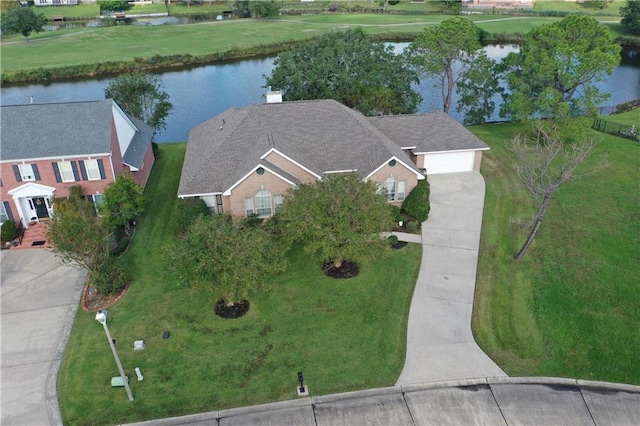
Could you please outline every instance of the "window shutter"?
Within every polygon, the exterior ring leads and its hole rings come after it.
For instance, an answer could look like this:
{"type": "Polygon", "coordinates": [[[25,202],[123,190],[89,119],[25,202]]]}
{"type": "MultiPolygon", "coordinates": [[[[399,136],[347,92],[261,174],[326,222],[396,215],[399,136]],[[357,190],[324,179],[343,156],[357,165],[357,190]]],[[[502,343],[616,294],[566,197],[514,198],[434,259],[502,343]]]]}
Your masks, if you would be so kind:
{"type": "Polygon", "coordinates": [[[73,171],[74,179],[75,181],[79,181],[80,179],[78,171],[77,162],[75,161],[71,161],[72,173],[73,171]]]}
{"type": "Polygon", "coordinates": [[[9,219],[10,220],[14,221],[15,224],[15,222],[14,217],[12,213],[10,205],[8,201],[5,201],[3,202],[6,213],[9,219]]]}
{"type": "Polygon", "coordinates": [[[82,180],[88,180],[86,169],[85,161],[81,160],[82,161],[79,161],[81,177],[82,177],[82,180]]]}
{"type": "Polygon", "coordinates": [[[61,176],[58,164],[55,162],[53,162],[52,165],[54,172],[55,177],[57,182],[59,183],[62,182],[61,176]]]}
{"type": "Polygon", "coordinates": [[[22,179],[20,171],[18,166],[17,165],[13,165],[12,167],[16,178],[17,182],[22,182],[22,179]]]}
{"type": "Polygon", "coordinates": [[[105,179],[106,177],[103,161],[102,159],[97,159],[97,162],[100,175],[101,179],[105,179]]]}
{"type": "Polygon", "coordinates": [[[38,164],[32,164],[32,168],[34,175],[36,181],[42,180],[41,179],[41,175],[40,177],[39,171],[37,165],[38,164]]]}

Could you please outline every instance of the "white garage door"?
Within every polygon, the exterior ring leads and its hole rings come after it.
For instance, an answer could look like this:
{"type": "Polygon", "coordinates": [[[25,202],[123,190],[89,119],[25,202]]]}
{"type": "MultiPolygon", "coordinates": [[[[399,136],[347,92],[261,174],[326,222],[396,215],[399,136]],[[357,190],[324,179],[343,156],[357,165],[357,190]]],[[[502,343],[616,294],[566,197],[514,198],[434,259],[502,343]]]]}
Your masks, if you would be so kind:
{"type": "Polygon", "coordinates": [[[425,167],[427,171],[427,175],[432,174],[463,172],[468,172],[473,170],[475,151],[464,151],[466,152],[443,153],[434,153],[425,155],[425,167]]]}

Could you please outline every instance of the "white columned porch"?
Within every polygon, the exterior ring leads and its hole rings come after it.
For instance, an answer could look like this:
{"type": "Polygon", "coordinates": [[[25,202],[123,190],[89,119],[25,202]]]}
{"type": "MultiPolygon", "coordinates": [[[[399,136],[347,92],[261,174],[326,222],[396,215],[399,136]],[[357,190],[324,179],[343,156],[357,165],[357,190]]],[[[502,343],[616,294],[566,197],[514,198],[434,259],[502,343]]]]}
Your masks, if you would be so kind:
{"type": "Polygon", "coordinates": [[[52,216],[53,212],[53,206],[51,201],[55,192],[56,188],[31,182],[20,186],[7,192],[13,198],[17,213],[16,221],[21,220],[24,227],[27,229],[31,220],[39,221],[35,202],[34,200],[42,198],[45,204],[48,216],[52,216]]]}

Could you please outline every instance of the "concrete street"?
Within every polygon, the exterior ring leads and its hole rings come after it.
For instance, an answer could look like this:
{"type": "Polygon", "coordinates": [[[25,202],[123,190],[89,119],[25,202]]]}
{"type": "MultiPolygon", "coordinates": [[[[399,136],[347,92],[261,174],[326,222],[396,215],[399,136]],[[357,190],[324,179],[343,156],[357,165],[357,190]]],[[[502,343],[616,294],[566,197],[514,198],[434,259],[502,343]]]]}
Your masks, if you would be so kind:
{"type": "Polygon", "coordinates": [[[56,376],[84,283],[84,273],[73,268],[61,266],[49,250],[37,249],[3,250],[1,254],[1,283],[0,287],[1,311],[1,382],[0,391],[1,411],[0,424],[5,425],[36,425],[61,424],[56,393],[56,376]]]}
{"type": "Polygon", "coordinates": [[[552,378],[495,378],[398,386],[333,395],[310,397],[275,403],[143,422],[133,424],[139,426],[187,425],[306,425],[310,426],[361,425],[386,426],[413,425],[637,425],[640,419],[640,387],[552,378]]]}

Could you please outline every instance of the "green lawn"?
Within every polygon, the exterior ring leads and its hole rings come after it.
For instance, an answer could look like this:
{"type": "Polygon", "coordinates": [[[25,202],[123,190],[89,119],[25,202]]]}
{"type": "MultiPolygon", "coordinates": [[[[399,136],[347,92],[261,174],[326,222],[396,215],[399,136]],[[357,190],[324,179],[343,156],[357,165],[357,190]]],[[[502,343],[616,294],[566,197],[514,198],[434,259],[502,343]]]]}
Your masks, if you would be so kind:
{"type": "MultiPolygon", "coordinates": [[[[408,15],[323,15],[289,17],[266,20],[235,20],[183,25],[153,26],[116,26],[112,27],[63,30],[33,34],[26,43],[20,34],[2,37],[2,72],[87,64],[148,58],[154,55],[190,54],[195,55],[224,52],[234,49],[247,49],[271,44],[302,40],[327,32],[354,26],[362,26],[368,33],[393,37],[419,34],[425,25],[436,24],[449,17],[441,15],[415,16],[408,15]]],[[[482,28],[492,32],[525,32],[534,26],[554,21],[558,18],[530,18],[479,16],[474,15],[472,19],[482,28]]]]}
{"type": "MultiPolygon", "coordinates": [[[[639,143],[594,132],[595,137],[602,139],[595,155],[607,153],[611,164],[605,171],[566,184],[559,190],[548,211],[537,239],[522,262],[514,263],[513,257],[526,238],[529,228],[519,225],[527,222],[533,212],[533,206],[527,195],[515,189],[516,179],[510,166],[512,159],[504,144],[515,133],[523,130],[522,125],[505,124],[470,127],[472,131],[492,147],[483,158],[482,170],[487,186],[473,321],[473,330],[479,344],[509,375],[520,376],[534,375],[572,377],[584,379],[640,384],[640,332],[640,293],[637,286],[640,273],[640,181],[638,175],[639,143]]],[[[583,168],[594,163],[592,158],[583,168]]]]}
{"type": "Polygon", "coordinates": [[[133,244],[125,257],[135,278],[126,296],[109,310],[109,326],[127,374],[131,379],[135,402],[129,402],[123,388],[110,388],[110,378],[119,374],[101,328],[90,313],[78,311],[58,379],[58,392],[64,423],[76,425],[113,424],[296,398],[297,371],[303,370],[312,395],[317,395],[394,385],[404,363],[408,312],[421,258],[420,246],[412,244],[400,250],[394,250],[390,258],[361,265],[361,273],[354,279],[336,280],[323,276],[318,259],[311,258],[298,248],[289,250],[289,269],[272,281],[270,290],[250,294],[251,308],[247,316],[227,321],[214,315],[212,294],[196,294],[168,277],[166,263],[162,254],[175,237],[174,208],[178,181],[186,144],[160,144],[160,153],[146,190],[146,214],[140,219],[133,244]],[[133,352],[133,342],[141,338],[147,343],[144,351],[133,352]],[[144,382],[135,381],[134,367],[142,369],[144,382]],[[169,340],[162,340],[162,333],[167,330],[171,332],[169,340]]]}
{"type": "Polygon", "coordinates": [[[634,125],[638,128],[640,128],[640,108],[636,108],[632,110],[624,113],[616,114],[609,116],[601,117],[605,120],[627,125],[634,125]]]}
{"type": "Polygon", "coordinates": [[[605,15],[603,14],[619,16],[619,9],[627,4],[627,0],[614,0],[604,9],[600,9],[592,5],[588,2],[581,3],[574,1],[569,2],[562,0],[537,0],[533,9],[540,12],[547,11],[558,11],[574,13],[585,13],[597,15],[605,15]]]}

